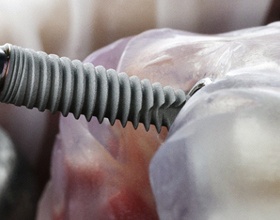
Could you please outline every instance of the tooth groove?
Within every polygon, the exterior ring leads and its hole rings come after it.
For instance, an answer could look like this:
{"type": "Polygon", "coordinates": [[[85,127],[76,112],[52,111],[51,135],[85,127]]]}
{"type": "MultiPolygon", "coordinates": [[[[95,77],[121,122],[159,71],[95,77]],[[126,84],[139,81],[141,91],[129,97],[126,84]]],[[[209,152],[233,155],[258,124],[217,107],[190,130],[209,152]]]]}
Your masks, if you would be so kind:
{"type": "Polygon", "coordinates": [[[153,83],[153,90],[155,103],[154,104],[154,111],[152,111],[153,115],[152,116],[153,122],[152,122],[155,126],[158,132],[160,132],[161,128],[162,115],[160,111],[165,102],[165,98],[163,90],[160,84],[159,83],[155,83],[154,85],[153,83]],[[156,120],[155,121],[154,119],[158,119],[156,120]]]}
{"type": "MultiPolygon", "coordinates": [[[[57,61],[55,62],[50,62],[50,74],[49,72],[50,81],[51,81],[49,89],[50,89],[50,96],[48,100],[47,109],[48,109],[52,112],[54,112],[58,111],[59,104],[61,96],[62,85],[62,75],[64,74],[62,71],[62,63],[58,56],[52,55],[50,55],[50,61],[57,61]]],[[[33,67],[29,67],[28,72],[24,70],[27,75],[31,68],[33,67]]],[[[72,70],[71,73],[72,75],[72,70]]]]}
{"type": "MultiPolygon", "coordinates": [[[[34,104],[34,106],[38,106],[38,108],[40,111],[44,111],[46,109],[48,98],[49,100],[50,92],[48,88],[50,87],[50,83],[51,83],[48,76],[49,64],[48,59],[38,59],[38,72],[40,72],[39,79],[40,82],[42,82],[38,84],[38,92],[37,97],[38,97],[34,104]]],[[[70,76],[71,76],[71,74],[67,74],[70,76]]],[[[40,51],[39,54],[41,53],[40,51]]],[[[31,106],[30,108],[32,108],[31,106]]]]}
{"type": "MultiPolygon", "coordinates": [[[[75,86],[73,90],[75,91],[72,103],[73,103],[73,109],[72,111],[75,117],[75,118],[79,118],[83,109],[85,97],[85,91],[86,87],[85,78],[85,74],[83,74],[83,66],[79,64],[81,63],[75,59],[72,63],[73,65],[74,63],[74,70],[73,75],[75,76],[74,81],[75,82],[74,85],[75,86]]],[[[70,59],[69,61],[67,62],[71,64],[71,63],[70,59]]],[[[67,75],[67,72],[64,74],[67,75]]]]}
{"type": "Polygon", "coordinates": [[[120,87],[120,95],[119,100],[120,100],[118,109],[119,108],[118,112],[119,118],[121,121],[122,126],[125,127],[126,124],[128,119],[130,109],[131,95],[131,90],[130,86],[129,77],[124,73],[123,73],[118,74],[118,75],[120,87]]]}
{"type": "Polygon", "coordinates": [[[107,108],[106,117],[108,117],[111,124],[112,126],[117,118],[117,117],[119,106],[120,89],[120,85],[118,82],[118,76],[114,70],[110,69],[107,72],[107,76],[109,84],[108,99],[107,108]]]}
{"type": "Polygon", "coordinates": [[[31,65],[36,67],[31,70],[27,80],[29,82],[30,86],[25,89],[27,89],[26,93],[26,97],[25,97],[27,104],[26,103],[27,108],[29,108],[33,106],[35,101],[36,101],[37,97],[38,89],[38,85],[39,84],[35,83],[36,77],[36,71],[38,71],[37,66],[35,63],[34,59],[30,59],[32,58],[30,51],[28,51],[27,61],[27,65],[31,65]]]}
{"type": "Polygon", "coordinates": [[[102,123],[103,120],[105,115],[107,102],[108,98],[108,82],[105,68],[101,66],[98,66],[94,69],[96,69],[96,72],[95,72],[97,80],[97,95],[96,110],[95,114],[97,117],[99,122],[102,123]]]}
{"type": "Polygon", "coordinates": [[[94,67],[92,64],[84,64],[77,60],[72,61],[64,57],[60,58],[55,55],[49,55],[43,52],[37,52],[10,45],[9,47],[10,65],[3,89],[0,95],[0,101],[17,105],[23,105],[29,108],[37,108],[41,111],[48,109],[52,112],[61,111],[65,117],[71,111],[77,119],[82,113],[89,121],[92,116],[96,116],[101,124],[105,116],[111,122],[109,123],[114,124],[116,119],[120,120],[122,125],[126,126],[127,121],[131,121],[136,129],[141,121],[144,125],[147,131],[152,123],[154,124],[159,133],[162,126],[170,127],[176,116],[182,107],[186,100],[186,94],[181,90],[175,91],[170,87],[163,87],[158,83],[151,84],[149,80],[145,79],[140,81],[138,77],[134,76],[130,77],[124,73],[117,73],[114,69],[107,70],[101,66],[94,67]]]}
{"type": "Polygon", "coordinates": [[[154,104],[154,99],[152,86],[149,80],[145,79],[141,81],[142,86],[143,98],[143,104],[142,109],[140,113],[140,121],[141,119],[143,123],[146,130],[149,130],[150,125],[151,121],[151,110],[154,104]]]}
{"type": "Polygon", "coordinates": [[[95,71],[94,73],[95,69],[91,67],[93,66],[92,65],[88,63],[84,65],[86,77],[87,78],[86,83],[86,92],[85,103],[83,111],[85,115],[87,120],[89,121],[91,118],[93,116],[97,100],[97,81],[95,71]]]}
{"type": "Polygon", "coordinates": [[[130,112],[129,118],[133,125],[135,129],[137,128],[139,123],[140,117],[140,112],[142,108],[142,102],[143,98],[142,87],[141,83],[138,77],[134,76],[132,76],[131,78],[130,76],[131,97],[132,103],[131,101],[130,112]]]}
{"type": "Polygon", "coordinates": [[[74,86],[75,76],[74,74],[66,74],[70,72],[71,73],[71,66],[66,64],[67,63],[68,63],[65,59],[61,59],[61,60],[63,67],[63,77],[64,89],[62,92],[64,108],[62,106],[61,109],[62,109],[61,111],[63,116],[67,116],[72,104],[71,101],[73,98],[73,91],[76,89],[72,89],[74,86]]]}

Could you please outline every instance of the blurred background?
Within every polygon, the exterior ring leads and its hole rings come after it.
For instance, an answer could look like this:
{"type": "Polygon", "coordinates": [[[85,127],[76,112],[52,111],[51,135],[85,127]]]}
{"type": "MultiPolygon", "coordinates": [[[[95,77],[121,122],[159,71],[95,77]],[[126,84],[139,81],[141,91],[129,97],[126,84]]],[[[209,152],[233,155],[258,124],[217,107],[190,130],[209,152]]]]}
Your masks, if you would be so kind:
{"type": "Polygon", "coordinates": [[[268,22],[269,12],[277,6],[277,1],[269,0],[182,0],[117,0],[113,1],[107,0],[62,0],[58,1],[52,0],[47,1],[41,0],[11,0],[7,1],[1,0],[1,5],[0,12],[1,20],[0,24],[1,32],[0,41],[2,44],[8,42],[31,48],[74,58],[82,59],[94,50],[125,36],[136,34],[148,29],[168,27],[178,29],[194,32],[205,33],[217,33],[266,24],[268,22]]]}
{"type": "MultiPolygon", "coordinates": [[[[165,27],[206,34],[213,34],[262,25],[279,20],[280,2],[275,0],[155,0],[62,0],[24,0],[0,0],[0,44],[10,43],[47,52],[82,60],[92,52],[118,39],[128,36],[138,34],[149,29],[165,27]]],[[[43,113],[33,110],[28,110],[24,107],[16,107],[0,103],[0,126],[7,132],[5,136],[10,136],[16,151],[35,177],[35,181],[38,186],[38,196],[49,176],[49,163],[54,137],[58,130],[58,114],[52,116],[47,112],[43,113]]]]}

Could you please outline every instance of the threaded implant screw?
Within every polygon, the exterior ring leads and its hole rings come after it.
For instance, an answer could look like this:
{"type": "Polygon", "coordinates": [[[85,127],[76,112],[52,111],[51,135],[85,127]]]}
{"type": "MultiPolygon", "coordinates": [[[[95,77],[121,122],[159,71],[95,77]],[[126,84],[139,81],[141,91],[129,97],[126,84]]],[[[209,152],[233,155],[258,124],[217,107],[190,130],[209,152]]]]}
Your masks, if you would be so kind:
{"type": "Polygon", "coordinates": [[[111,69],[107,70],[101,66],[96,67],[89,63],[84,64],[77,60],[72,61],[65,57],[60,57],[7,44],[0,48],[5,54],[2,53],[1,60],[6,60],[3,65],[0,82],[3,84],[0,99],[1,102],[14,104],[17,106],[25,106],[31,109],[35,107],[42,111],[48,109],[53,113],[59,111],[65,116],[71,111],[77,119],[82,113],[89,121],[92,116],[96,116],[101,124],[104,118],[108,118],[111,124],[114,124],[116,119],[120,120],[124,127],[129,120],[136,129],[141,121],[144,125],[147,131],[152,123],[154,124],[159,132],[162,126],[170,127],[178,113],[186,101],[187,97],[184,91],[180,90],[175,90],[169,86],[163,87],[158,83],[151,84],[147,79],[141,80],[135,76],[129,77],[124,73],[119,73],[111,69]]]}

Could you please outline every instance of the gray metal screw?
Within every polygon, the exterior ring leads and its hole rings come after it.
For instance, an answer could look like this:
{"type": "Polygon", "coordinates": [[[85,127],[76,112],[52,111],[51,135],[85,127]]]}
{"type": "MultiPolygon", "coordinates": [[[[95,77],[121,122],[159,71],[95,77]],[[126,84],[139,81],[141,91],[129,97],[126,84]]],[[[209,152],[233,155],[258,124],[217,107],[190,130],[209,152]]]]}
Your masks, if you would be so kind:
{"type": "Polygon", "coordinates": [[[158,83],[151,84],[149,80],[145,79],[140,81],[136,76],[129,77],[124,73],[119,73],[111,69],[107,70],[101,66],[94,67],[93,65],[88,63],[84,64],[77,60],[72,61],[65,57],[59,57],[55,55],[49,55],[43,52],[37,52],[8,44],[1,47],[0,56],[0,101],[6,103],[10,103],[20,106],[25,106],[30,109],[35,107],[42,111],[47,109],[53,112],[60,111],[65,116],[71,111],[77,119],[82,113],[89,121],[92,116],[96,116],[101,124],[104,118],[108,118],[112,125],[118,118],[124,127],[129,120],[136,129],[141,121],[148,131],[150,124],[154,124],[159,133],[162,125],[169,128],[189,96],[182,90],[175,90],[169,86],[163,87],[158,83]]]}

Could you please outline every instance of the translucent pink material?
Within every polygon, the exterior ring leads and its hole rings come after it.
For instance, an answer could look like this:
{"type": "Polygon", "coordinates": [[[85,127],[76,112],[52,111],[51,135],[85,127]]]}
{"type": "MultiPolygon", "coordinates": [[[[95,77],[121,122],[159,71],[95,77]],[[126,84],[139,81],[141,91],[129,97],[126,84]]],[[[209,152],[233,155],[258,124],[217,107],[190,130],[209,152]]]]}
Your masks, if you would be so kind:
{"type": "MultiPolygon", "coordinates": [[[[247,102],[254,102],[254,92],[260,95],[259,87],[255,87],[246,93],[250,80],[243,85],[244,89],[238,87],[239,80],[229,86],[225,83],[216,84],[205,94],[210,96],[208,101],[204,100],[203,90],[196,94],[185,107],[175,123],[168,140],[157,153],[151,165],[151,176],[154,195],[151,190],[148,169],[151,159],[167,135],[166,128],[158,135],[154,126],[147,133],[142,125],[135,131],[130,123],[123,129],[118,121],[113,127],[105,120],[101,126],[95,119],[88,123],[83,117],[75,121],[72,116],[60,119],[60,133],[57,137],[52,160],[52,177],[39,204],[38,219],[158,219],[158,214],[161,219],[185,219],[190,216],[199,219],[206,216],[220,204],[228,204],[219,199],[218,194],[208,191],[213,181],[222,181],[222,179],[211,179],[220,169],[227,168],[226,164],[230,159],[229,155],[234,151],[231,133],[232,126],[239,128],[239,124],[233,125],[235,111],[243,108],[253,112],[254,108],[247,109],[247,102]],[[220,146],[231,147],[232,151],[216,151],[212,146],[222,136],[220,146]],[[242,91],[234,93],[222,90],[223,87],[236,87],[242,91]],[[209,163],[202,158],[208,151],[213,155],[209,163]],[[209,105],[212,96],[217,100],[215,105],[209,105]],[[196,154],[185,153],[198,150],[196,154]],[[209,142],[209,149],[203,144],[209,142]],[[219,158],[227,158],[219,163],[219,158]],[[189,145],[185,145],[186,141],[191,141],[189,145]],[[197,163],[196,167],[188,163],[197,163]],[[208,170],[215,173],[209,175],[208,170]],[[226,113],[232,116],[225,117],[226,113]],[[184,138],[190,136],[190,140],[184,138]],[[194,155],[191,159],[188,155],[194,155]]],[[[114,68],[132,75],[138,75],[140,79],[147,78],[154,82],[158,82],[188,91],[200,79],[208,76],[214,79],[222,78],[228,73],[248,73],[248,77],[257,71],[265,74],[269,71],[278,72],[280,62],[280,27],[279,22],[267,26],[218,35],[208,36],[167,29],[152,30],[133,37],[121,40],[90,55],[86,60],[96,65],[103,65],[107,68],[114,68]]],[[[265,115],[261,109],[253,114],[253,118],[262,115],[266,124],[265,115]]],[[[270,104],[263,94],[260,103],[270,104]]],[[[238,168],[234,168],[227,172],[229,176],[238,168]]],[[[274,100],[269,108],[277,106],[274,100]]],[[[240,168],[246,174],[246,166],[240,168]]],[[[258,81],[266,78],[256,78],[258,81]]],[[[272,90],[267,96],[272,95],[272,90]]],[[[249,135],[248,131],[244,136],[249,135]]]]}

